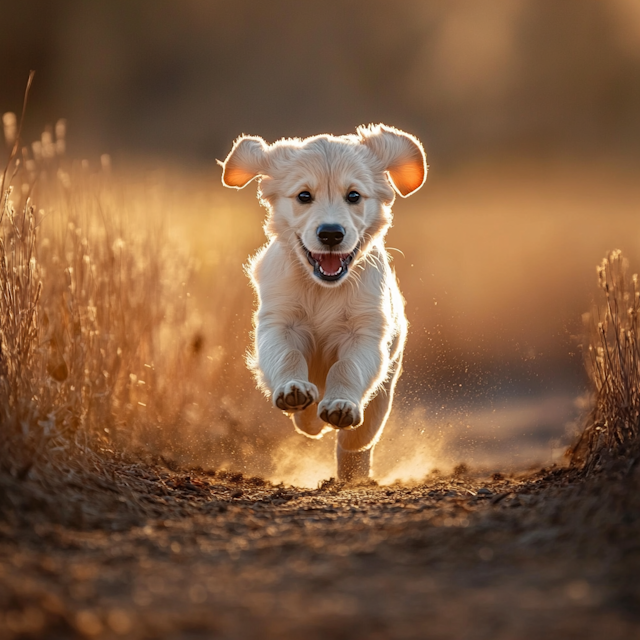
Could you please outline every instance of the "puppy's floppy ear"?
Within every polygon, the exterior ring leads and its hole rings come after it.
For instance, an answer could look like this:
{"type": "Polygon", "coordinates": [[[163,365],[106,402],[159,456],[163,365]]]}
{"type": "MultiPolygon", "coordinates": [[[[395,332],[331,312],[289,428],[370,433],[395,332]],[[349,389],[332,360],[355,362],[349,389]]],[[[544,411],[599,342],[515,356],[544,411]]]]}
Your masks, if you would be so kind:
{"type": "Polygon", "coordinates": [[[390,178],[393,187],[403,197],[407,197],[419,189],[424,183],[427,173],[426,157],[422,145],[418,139],[411,135],[383,124],[358,127],[357,131],[362,143],[370,149],[381,161],[390,178]]]}
{"type": "Polygon", "coordinates": [[[261,137],[242,136],[236,140],[232,149],[224,162],[219,164],[223,167],[222,182],[225,186],[241,189],[259,175],[266,175],[268,171],[267,145],[261,137]]]}

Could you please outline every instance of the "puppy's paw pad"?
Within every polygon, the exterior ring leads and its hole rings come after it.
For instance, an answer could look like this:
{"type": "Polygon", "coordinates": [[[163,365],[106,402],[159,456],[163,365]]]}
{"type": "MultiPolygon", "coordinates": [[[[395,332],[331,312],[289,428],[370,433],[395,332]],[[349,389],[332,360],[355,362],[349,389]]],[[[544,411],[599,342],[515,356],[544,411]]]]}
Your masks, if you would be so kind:
{"type": "Polygon", "coordinates": [[[287,383],[278,388],[273,394],[274,404],[277,408],[289,413],[303,410],[318,400],[318,392],[316,386],[306,381],[295,380],[287,383]]]}
{"type": "Polygon", "coordinates": [[[325,422],[337,428],[342,429],[359,426],[362,422],[362,415],[358,405],[348,400],[340,399],[323,400],[318,407],[318,416],[325,422]]]}

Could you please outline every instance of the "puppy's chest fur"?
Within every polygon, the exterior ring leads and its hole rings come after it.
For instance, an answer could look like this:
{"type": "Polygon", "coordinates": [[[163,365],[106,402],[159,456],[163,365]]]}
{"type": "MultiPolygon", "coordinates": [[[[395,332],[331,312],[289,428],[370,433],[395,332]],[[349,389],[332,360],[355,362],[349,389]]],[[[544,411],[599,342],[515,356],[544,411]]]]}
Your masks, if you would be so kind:
{"type": "Polygon", "coordinates": [[[383,246],[372,248],[370,259],[359,267],[352,281],[339,288],[328,288],[317,285],[300,266],[297,260],[288,257],[278,243],[274,242],[252,263],[251,276],[260,299],[260,307],[256,316],[256,323],[272,309],[277,311],[281,322],[291,330],[305,337],[308,347],[305,354],[309,360],[310,367],[319,370],[329,366],[337,360],[340,348],[350,341],[357,341],[360,336],[371,334],[382,336],[382,341],[391,344],[396,334],[402,332],[404,319],[401,296],[395,276],[392,272],[383,246]],[[264,271],[279,270],[277,279],[263,277],[264,271]],[[278,281],[278,286],[271,285],[278,281]]]}

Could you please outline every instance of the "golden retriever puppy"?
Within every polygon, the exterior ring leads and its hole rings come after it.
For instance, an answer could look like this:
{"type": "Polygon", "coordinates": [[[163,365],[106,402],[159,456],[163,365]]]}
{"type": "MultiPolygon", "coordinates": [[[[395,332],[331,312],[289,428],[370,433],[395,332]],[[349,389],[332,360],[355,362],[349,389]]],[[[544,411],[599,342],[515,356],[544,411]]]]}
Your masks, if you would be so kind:
{"type": "Polygon", "coordinates": [[[268,211],[264,229],[270,241],[249,262],[248,270],[258,298],[253,351],[248,360],[260,387],[277,408],[291,415],[296,429],[308,437],[319,438],[328,431],[337,430],[337,456],[338,478],[347,481],[365,478],[370,475],[372,450],[379,439],[391,409],[394,388],[399,377],[407,328],[403,300],[383,242],[392,220],[391,206],[397,193],[406,198],[420,188],[426,179],[427,165],[422,145],[414,136],[384,125],[358,127],[356,135],[321,135],[304,139],[283,139],[269,145],[260,137],[240,136],[223,164],[222,182],[226,186],[240,189],[258,177],[258,198],[268,211]]]}

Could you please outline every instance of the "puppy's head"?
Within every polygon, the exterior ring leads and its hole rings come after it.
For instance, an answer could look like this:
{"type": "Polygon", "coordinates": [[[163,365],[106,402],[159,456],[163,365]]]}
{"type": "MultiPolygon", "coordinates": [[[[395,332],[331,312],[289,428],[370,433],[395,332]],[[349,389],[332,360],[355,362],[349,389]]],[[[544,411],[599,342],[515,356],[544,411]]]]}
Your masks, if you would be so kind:
{"type": "Polygon", "coordinates": [[[350,267],[363,259],[374,242],[385,234],[391,222],[391,206],[397,193],[405,198],[418,190],[425,181],[427,169],[425,156],[421,143],[413,136],[384,125],[357,128],[357,134],[339,137],[324,135],[303,139],[283,139],[268,146],[262,138],[245,136],[239,137],[223,164],[222,182],[226,186],[241,189],[257,177],[260,181],[259,196],[269,213],[265,229],[268,234],[289,248],[295,254],[314,281],[325,286],[337,286],[348,277],[350,267]]]}

